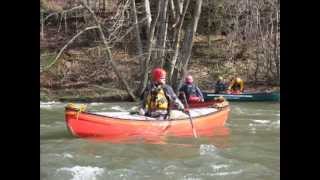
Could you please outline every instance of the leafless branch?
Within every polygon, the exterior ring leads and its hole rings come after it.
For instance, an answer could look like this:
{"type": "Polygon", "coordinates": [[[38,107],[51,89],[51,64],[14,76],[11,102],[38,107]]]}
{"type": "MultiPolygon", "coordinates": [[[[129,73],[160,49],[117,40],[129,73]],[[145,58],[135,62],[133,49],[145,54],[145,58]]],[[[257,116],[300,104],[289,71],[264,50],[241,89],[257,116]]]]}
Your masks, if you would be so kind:
{"type": "Polygon", "coordinates": [[[74,36],[61,48],[59,52],[55,58],[49,65],[44,68],[44,71],[48,70],[51,66],[52,68],[52,65],[54,65],[61,55],[66,48],[78,37],[83,33],[89,30],[96,29],[99,27],[97,26],[90,26],[92,27],[88,27],[78,33],[74,36]]]}

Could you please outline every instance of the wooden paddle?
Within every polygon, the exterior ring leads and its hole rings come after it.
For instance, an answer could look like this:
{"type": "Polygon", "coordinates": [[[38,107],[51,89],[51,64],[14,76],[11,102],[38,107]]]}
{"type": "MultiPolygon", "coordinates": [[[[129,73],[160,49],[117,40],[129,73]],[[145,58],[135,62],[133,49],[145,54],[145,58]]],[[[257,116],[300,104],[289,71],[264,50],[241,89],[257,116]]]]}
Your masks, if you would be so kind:
{"type": "MultiPolygon", "coordinates": [[[[184,112],[189,116],[190,123],[192,128],[193,134],[193,135],[196,139],[198,137],[196,131],[194,127],[192,118],[189,110],[188,112],[184,112]]],[[[189,109],[189,106],[184,92],[183,94],[182,92],[185,103],[186,108],[189,109]]]]}

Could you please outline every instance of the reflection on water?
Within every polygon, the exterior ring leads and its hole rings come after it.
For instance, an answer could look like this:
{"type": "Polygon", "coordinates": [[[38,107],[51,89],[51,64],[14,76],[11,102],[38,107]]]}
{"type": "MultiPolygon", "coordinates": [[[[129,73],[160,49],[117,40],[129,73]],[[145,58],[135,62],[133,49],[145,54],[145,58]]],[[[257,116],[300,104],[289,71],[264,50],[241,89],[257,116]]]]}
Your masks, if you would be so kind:
{"type": "Polygon", "coordinates": [[[178,137],[180,138],[169,136],[151,136],[145,137],[135,136],[131,136],[130,138],[126,135],[116,135],[101,137],[87,138],[88,140],[100,143],[104,143],[106,142],[118,144],[143,144],[147,143],[152,144],[171,144],[176,142],[172,140],[175,140],[179,142],[186,142],[184,143],[179,143],[182,145],[186,146],[190,144],[191,145],[195,142],[200,142],[205,141],[215,143],[220,147],[225,147],[225,146],[221,140],[222,139],[228,139],[228,136],[230,132],[230,129],[226,127],[217,127],[212,131],[208,132],[204,131],[201,131],[197,132],[198,138],[193,137],[193,135],[186,135],[183,137],[178,137]]]}

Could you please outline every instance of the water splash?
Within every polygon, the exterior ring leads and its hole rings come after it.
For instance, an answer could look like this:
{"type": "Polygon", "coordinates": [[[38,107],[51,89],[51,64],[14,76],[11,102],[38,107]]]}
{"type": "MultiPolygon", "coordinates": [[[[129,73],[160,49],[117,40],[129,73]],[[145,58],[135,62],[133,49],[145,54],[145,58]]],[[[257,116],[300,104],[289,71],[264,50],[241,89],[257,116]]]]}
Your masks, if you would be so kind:
{"type": "Polygon", "coordinates": [[[72,176],[73,176],[71,180],[96,180],[97,176],[101,176],[104,172],[104,169],[98,167],[84,166],[76,166],[69,168],[65,167],[58,169],[57,172],[66,171],[66,172],[70,172],[72,176]]]}

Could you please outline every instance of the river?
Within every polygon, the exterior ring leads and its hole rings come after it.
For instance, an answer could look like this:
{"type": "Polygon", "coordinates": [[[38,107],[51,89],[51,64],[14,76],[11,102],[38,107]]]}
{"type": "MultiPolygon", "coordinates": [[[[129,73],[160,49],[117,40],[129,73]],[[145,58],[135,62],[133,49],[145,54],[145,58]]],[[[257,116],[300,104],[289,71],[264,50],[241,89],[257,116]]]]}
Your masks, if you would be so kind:
{"type": "MultiPolygon", "coordinates": [[[[90,140],[75,138],[68,132],[64,119],[64,111],[65,103],[55,102],[40,102],[40,176],[42,180],[105,180],[109,179],[132,180],[150,179],[161,180],[221,180],[271,180],[280,179],[280,104],[268,102],[231,102],[231,113],[226,125],[229,134],[220,136],[193,138],[169,138],[165,142],[157,144],[140,141],[129,143],[98,142],[90,140]]],[[[121,111],[130,110],[134,103],[90,103],[87,108],[96,111],[121,111]]]]}

